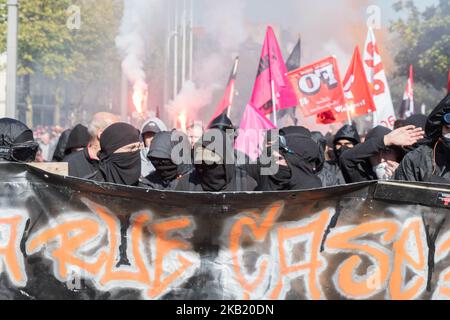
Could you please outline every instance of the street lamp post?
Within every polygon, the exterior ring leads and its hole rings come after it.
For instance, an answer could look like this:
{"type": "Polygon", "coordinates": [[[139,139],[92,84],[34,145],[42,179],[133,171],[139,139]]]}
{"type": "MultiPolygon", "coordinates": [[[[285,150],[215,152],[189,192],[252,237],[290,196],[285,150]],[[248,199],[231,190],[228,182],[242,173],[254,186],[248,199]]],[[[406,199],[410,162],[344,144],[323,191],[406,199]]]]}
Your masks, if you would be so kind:
{"type": "Polygon", "coordinates": [[[8,18],[7,27],[8,31],[7,38],[7,74],[6,81],[7,79],[6,88],[6,116],[12,118],[16,118],[16,105],[17,93],[16,89],[17,83],[17,49],[18,27],[18,0],[8,0],[7,4],[8,12],[8,18]]]}

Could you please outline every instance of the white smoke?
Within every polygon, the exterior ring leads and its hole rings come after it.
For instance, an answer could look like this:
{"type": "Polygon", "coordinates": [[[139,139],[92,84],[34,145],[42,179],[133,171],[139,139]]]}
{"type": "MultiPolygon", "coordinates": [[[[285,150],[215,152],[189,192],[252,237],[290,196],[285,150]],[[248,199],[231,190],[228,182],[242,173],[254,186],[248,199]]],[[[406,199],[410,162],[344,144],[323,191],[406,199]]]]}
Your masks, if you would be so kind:
{"type": "Polygon", "coordinates": [[[179,115],[185,112],[187,116],[189,123],[187,123],[188,127],[193,121],[199,120],[198,115],[200,112],[200,110],[211,103],[213,89],[209,88],[199,88],[191,81],[187,81],[184,85],[179,93],[174,100],[170,101],[167,107],[170,115],[173,121],[178,119],[179,115]]]}
{"type": "Polygon", "coordinates": [[[148,43],[149,33],[151,29],[151,15],[157,8],[159,0],[124,0],[124,10],[120,28],[119,34],[116,38],[116,45],[123,59],[122,64],[122,69],[127,78],[133,85],[134,91],[147,92],[147,83],[146,74],[144,68],[145,60],[147,49],[146,43],[148,43]]]}
{"type": "Polygon", "coordinates": [[[201,8],[201,25],[205,32],[204,42],[197,43],[197,47],[194,65],[195,65],[193,82],[186,82],[175,100],[170,102],[168,106],[172,117],[177,115],[184,110],[188,111],[190,120],[201,120],[207,123],[214,110],[215,104],[226,87],[226,81],[233,65],[234,59],[238,54],[241,45],[248,38],[248,34],[245,24],[245,2],[238,0],[219,1],[201,0],[199,4],[201,8]]]}

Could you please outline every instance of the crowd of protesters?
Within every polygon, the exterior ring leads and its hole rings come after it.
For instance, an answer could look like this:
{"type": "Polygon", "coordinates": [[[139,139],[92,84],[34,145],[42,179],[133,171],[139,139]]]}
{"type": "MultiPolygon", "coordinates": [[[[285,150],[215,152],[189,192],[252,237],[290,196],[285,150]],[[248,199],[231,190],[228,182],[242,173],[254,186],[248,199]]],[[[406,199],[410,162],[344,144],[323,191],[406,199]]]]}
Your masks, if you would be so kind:
{"type": "Polygon", "coordinates": [[[235,191],[268,191],[313,189],[374,180],[396,180],[450,184],[450,95],[446,95],[429,116],[415,115],[405,120],[397,121],[394,130],[379,126],[372,129],[362,140],[354,126],[344,125],[333,137],[325,137],[319,132],[311,132],[307,128],[295,126],[280,129],[276,139],[267,138],[264,151],[277,166],[277,170],[270,174],[262,174],[268,165],[259,160],[242,163],[228,160],[241,156],[249,160],[233,147],[237,132],[230,120],[224,114],[214,120],[206,130],[196,125],[191,126],[186,133],[170,129],[158,118],[148,119],[139,130],[131,125],[123,122],[115,115],[108,113],[95,114],[88,127],[78,125],[68,130],[57,128],[38,128],[34,133],[21,122],[7,118],[0,119],[0,161],[28,162],[35,161],[68,162],[70,176],[83,179],[163,190],[216,192],[235,191]],[[207,136],[222,140],[219,149],[207,136]],[[184,160],[174,159],[174,153],[184,160]],[[188,161],[194,158],[201,161],[188,161]]]}

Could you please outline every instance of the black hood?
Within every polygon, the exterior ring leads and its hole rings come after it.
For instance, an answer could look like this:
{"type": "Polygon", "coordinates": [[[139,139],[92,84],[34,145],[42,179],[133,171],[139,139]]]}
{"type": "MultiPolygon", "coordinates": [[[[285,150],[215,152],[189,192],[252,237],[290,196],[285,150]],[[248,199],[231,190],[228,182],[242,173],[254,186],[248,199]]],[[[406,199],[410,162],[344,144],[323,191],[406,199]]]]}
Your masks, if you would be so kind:
{"type": "Polygon", "coordinates": [[[351,141],[355,146],[361,142],[360,137],[355,127],[351,125],[344,125],[336,134],[333,141],[333,145],[335,145],[339,140],[343,139],[351,141]]]}
{"type": "Polygon", "coordinates": [[[285,137],[287,146],[295,155],[301,161],[308,164],[317,169],[318,165],[320,165],[321,159],[320,154],[320,150],[319,146],[312,138],[311,132],[307,129],[303,127],[289,127],[281,130],[280,135],[285,137]]]}
{"type": "Polygon", "coordinates": [[[171,140],[172,132],[160,132],[155,135],[154,139],[153,139],[149,149],[148,158],[171,159],[171,155],[173,146],[174,143],[171,140]]]}
{"type": "Polygon", "coordinates": [[[327,140],[324,135],[320,132],[316,131],[311,133],[313,141],[319,146],[320,154],[317,170],[317,173],[321,171],[325,162],[326,156],[325,151],[326,153],[327,141],[327,140]]]}
{"type": "Polygon", "coordinates": [[[184,133],[173,130],[172,132],[161,132],[156,134],[149,149],[148,157],[163,181],[173,181],[178,175],[183,175],[191,170],[193,166],[185,160],[190,161],[190,153],[191,147],[188,138],[184,133]],[[171,154],[176,146],[180,147],[179,150],[183,152],[189,152],[185,155],[181,153],[176,155],[180,157],[180,159],[174,159],[171,154]],[[176,141],[173,141],[172,136],[175,131],[180,140],[176,141]]]}
{"type": "Polygon", "coordinates": [[[418,128],[423,128],[421,129],[425,130],[427,122],[427,116],[422,114],[417,114],[413,115],[403,121],[403,126],[413,125],[418,128]]]}
{"type": "Polygon", "coordinates": [[[26,125],[21,122],[14,119],[6,118],[2,118],[0,121],[0,161],[2,160],[18,162],[29,162],[34,161],[39,146],[34,140],[33,133],[26,125]]]}
{"type": "Polygon", "coordinates": [[[235,179],[236,172],[233,142],[232,136],[219,129],[210,129],[205,133],[200,141],[194,146],[194,156],[197,156],[199,150],[205,150],[213,156],[218,156],[222,159],[220,163],[212,164],[208,164],[209,161],[213,161],[213,159],[203,159],[208,162],[198,163],[198,157],[195,161],[195,167],[201,184],[204,191],[216,192],[226,190],[227,186],[231,184],[232,180],[235,179]],[[220,137],[222,143],[214,141],[211,137],[220,137]]]}
{"type": "Polygon", "coordinates": [[[388,128],[383,126],[377,126],[369,131],[366,137],[366,141],[374,138],[380,139],[389,134],[393,131],[388,128]]]}
{"type": "Polygon", "coordinates": [[[427,120],[426,127],[425,126],[426,137],[434,142],[438,140],[442,135],[442,126],[443,117],[445,114],[450,112],[450,92],[438,105],[432,112],[429,116],[427,120]]]}
{"type": "Polygon", "coordinates": [[[9,118],[2,118],[0,121],[0,145],[11,145],[24,143],[34,141],[33,133],[31,129],[30,129],[23,123],[17,120],[9,118]]]}
{"type": "Polygon", "coordinates": [[[271,190],[298,190],[318,188],[321,187],[320,179],[315,175],[323,164],[319,146],[311,137],[311,133],[307,128],[296,126],[280,129],[280,136],[284,137],[284,142],[287,148],[280,148],[289,168],[289,175],[282,166],[277,174],[269,178],[269,182],[271,185],[271,190]]]}
{"type": "Polygon", "coordinates": [[[52,160],[56,162],[60,162],[64,160],[67,143],[68,142],[71,131],[71,129],[66,129],[68,130],[63,131],[60,137],[56,146],[52,160]]]}
{"type": "Polygon", "coordinates": [[[91,138],[88,131],[88,128],[80,124],[79,124],[74,127],[70,133],[65,150],[65,153],[68,154],[70,153],[71,149],[84,148],[89,144],[91,138]]]}
{"type": "Polygon", "coordinates": [[[212,121],[210,125],[209,129],[218,129],[223,131],[230,130],[234,130],[235,128],[232,122],[226,114],[225,112],[224,112],[212,121]]]}

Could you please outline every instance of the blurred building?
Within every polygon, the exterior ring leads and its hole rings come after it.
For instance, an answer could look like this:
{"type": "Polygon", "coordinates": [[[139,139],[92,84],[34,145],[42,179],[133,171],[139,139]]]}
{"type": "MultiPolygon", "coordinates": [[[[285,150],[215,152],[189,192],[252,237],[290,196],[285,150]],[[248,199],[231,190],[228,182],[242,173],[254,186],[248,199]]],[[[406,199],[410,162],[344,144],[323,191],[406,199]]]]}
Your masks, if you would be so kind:
{"type": "Polygon", "coordinates": [[[7,60],[6,53],[2,53],[0,56],[0,118],[5,117],[6,113],[6,62],[7,60]]]}

